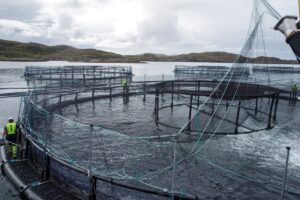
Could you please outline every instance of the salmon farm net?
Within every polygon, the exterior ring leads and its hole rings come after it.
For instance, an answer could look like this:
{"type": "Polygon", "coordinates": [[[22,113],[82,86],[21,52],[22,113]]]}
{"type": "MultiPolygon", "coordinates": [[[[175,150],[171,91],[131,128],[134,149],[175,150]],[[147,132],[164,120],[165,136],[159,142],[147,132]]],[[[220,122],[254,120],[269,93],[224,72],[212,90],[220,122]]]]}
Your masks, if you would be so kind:
{"type": "MultiPolygon", "coordinates": [[[[132,73],[128,67],[110,67],[110,71],[101,70],[101,66],[69,67],[27,68],[25,73],[28,83],[35,86],[28,96],[23,98],[19,119],[22,130],[22,141],[28,147],[22,154],[42,169],[50,176],[61,182],[63,186],[81,196],[89,195],[96,199],[160,199],[164,197],[178,199],[195,199],[207,197],[224,184],[231,184],[233,188],[241,188],[241,181],[251,181],[256,189],[260,190],[260,196],[277,195],[280,184],[276,179],[268,179],[267,169],[259,169],[253,174],[249,174],[239,166],[249,164],[247,160],[225,146],[234,146],[234,141],[230,138],[274,128],[281,118],[278,112],[281,99],[288,95],[282,88],[268,85],[264,82],[256,83],[249,81],[248,75],[233,79],[229,77],[220,80],[186,78],[163,81],[132,81],[132,73]],[[217,139],[226,137],[227,142],[221,143],[217,139]]],[[[227,73],[230,77],[234,73],[227,73]]],[[[288,188],[292,192],[294,188],[288,188]]]]}
{"type": "MultiPolygon", "coordinates": [[[[57,199],[82,199],[127,200],[170,199],[174,200],[219,199],[300,199],[300,154],[299,141],[300,118],[299,95],[297,88],[300,78],[297,67],[289,66],[285,67],[269,64],[267,50],[276,50],[277,46],[267,48],[263,28],[266,16],[278,21],[282,16],[265,0],[255,0],[247,35],[240,52],[234,60],[228,59],[231,64],[200,63],[200,66],[177,65],[174,69],[174,75],[168,74],[169,78],[136,80],[130,66],[100,66],[96,65],[49,67],[27,66],[24,75],[28,85],[28,93],[11,93],[0,96],[23,96],[18,117],[18,122],[21,130],[20,139],[20,160],[10,160],[0,166],[11,171],[9,167],[13,165],[27,182],[22,184],[21,193],[35,189],[42,190],[45,183],[49,185],[42,194],[53,197],[60,191],[62,195],[57,195],[57,199]],[[25,167],[39,171],[34,176],[17,164],[26,163],[25,167]],[[296,90],[291,90],[291,84],[296,86],[296,90]]],[[[153,71],[164,71],[158,63],[152,63],[153,71]]],[[[289,40],[291,44],[296,47],[296,41],[289,40]]]]}

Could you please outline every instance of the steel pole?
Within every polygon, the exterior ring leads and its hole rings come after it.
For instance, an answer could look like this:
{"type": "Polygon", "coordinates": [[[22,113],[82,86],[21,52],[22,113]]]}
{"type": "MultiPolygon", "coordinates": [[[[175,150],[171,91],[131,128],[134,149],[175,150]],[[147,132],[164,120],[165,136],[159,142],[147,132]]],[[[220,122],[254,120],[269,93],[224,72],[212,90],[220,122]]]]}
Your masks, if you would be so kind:
{"type": "Polygon", "coordinates": [[[91,200],[93,199],[94,189],[94,184],[93,184],[94,182],[92,176],[92,144],[93,146],[92,142],[93,136],[94,126],[92,123],[90,126],[89,143],[89,165],[88,176],[90,177],[88,177],[90,181],[90,194],[89,199],[91,200]]]}
{"type": "Polygon", "coordinates": [[[175,185],[176,187],[175,183],[176,165],[176,150],[177,140],[177,136],[175,136],[174,140],[173,159],[173,164],[172,179],[172,200],[173,200],[175,199],[174,195],[175,197],[174,193],[175,195],[175,185]]]}
{"type": "Polygon", "coordinates": [[[286,162],[285,167],[285,171],[283,183],[281,196],[281,200],[285,199],[284,198],[284,195],[286,183],[286,181],[288,169],[289,156],[290,152],[290,147],[286,147],[287,151],[286,162]]]}

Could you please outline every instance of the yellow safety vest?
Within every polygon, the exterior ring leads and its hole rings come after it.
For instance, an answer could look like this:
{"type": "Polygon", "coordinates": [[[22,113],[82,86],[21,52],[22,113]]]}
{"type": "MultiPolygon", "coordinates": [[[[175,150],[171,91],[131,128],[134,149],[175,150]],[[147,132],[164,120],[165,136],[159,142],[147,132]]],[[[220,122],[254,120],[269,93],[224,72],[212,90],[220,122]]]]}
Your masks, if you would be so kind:
{"type": "Polygon", "coordinates": [[[16,123],[7,123],[5,127],[6,127],[7,135],[12,135],[16,134],[16,131],[17,127],[16,123]]]}
{"type": "Polygon", "coordinates": [[[292,87],[292,92],[297,92],[298,89],[296,85],[294,84],[292,87]]]}
{"type": "Polygon", "coordinates": [[[123,88],[125,86],[127,86],[128,82],[129,81],[124,80],[123,82],[122,80],[122,84],[123,88]]]}

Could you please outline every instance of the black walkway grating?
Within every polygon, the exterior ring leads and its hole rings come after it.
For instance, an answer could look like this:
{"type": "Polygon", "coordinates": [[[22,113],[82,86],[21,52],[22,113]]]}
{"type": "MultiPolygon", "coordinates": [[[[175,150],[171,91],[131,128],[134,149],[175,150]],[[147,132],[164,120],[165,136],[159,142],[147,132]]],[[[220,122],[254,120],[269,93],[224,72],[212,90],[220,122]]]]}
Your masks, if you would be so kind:
{"type": "Polygon", "coordinates": [[[59,188],[53,183],[48,181],[36,186],[31,187],[34,191],[37,194],[45,200],[76,200],[79,199],[75,197],[70,195],[59,188]]]}
{"type": "Polygon", "coordinates": [[[10,163],[11,166],[16,175],[27,185],[32,183],[37,182],[40,180],[40,177],[38,173],[34,167],[32,167],[28,160],[23,160],[25,161],[14,161],[10,163]]]}
{"type": "Polygon", "coordinates": [[[61,189],[52,182],[49,181],[38,184],[36,183],[40,182],[41,178],[39,174],[35,168],[29,163],[31,162],[27,160],[23,160],[21,161],[12,161],[10,164],[12,168],[16,175],[17,176],[27,185],[32,185],[30,188],[39,196],[43,199],[46,200],[75,200],[79,199],[69,194],[61,189]]]}

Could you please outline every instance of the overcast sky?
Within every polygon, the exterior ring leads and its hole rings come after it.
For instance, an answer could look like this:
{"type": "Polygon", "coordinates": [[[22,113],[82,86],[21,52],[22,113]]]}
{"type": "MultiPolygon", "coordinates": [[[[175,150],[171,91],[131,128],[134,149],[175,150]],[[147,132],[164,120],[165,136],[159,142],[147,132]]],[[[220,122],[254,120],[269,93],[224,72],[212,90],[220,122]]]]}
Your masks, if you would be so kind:
{"type": "MultiPolygon", "coordinates": [[[[0,0],[0,38],[25,42],[36,42],[50,45],[65,44],[83,48],[94,48],[124,54],[135,54],[147,52],[170,54],[210,51],[225,51],[237,53],[241,49],[246,36],[251,16],[253,0],[140,0],[14,0],[0,0]]],[[[271,29],[276,22],[269,17],[264,23],[265,37],[267,50],[273,49],[267,54],[282,57],[292,57],[290,51],[285,44],[283,36],[271,29]]],[[[281,14],[297,14],[297,0],[268,0],[281,14]]]]}

